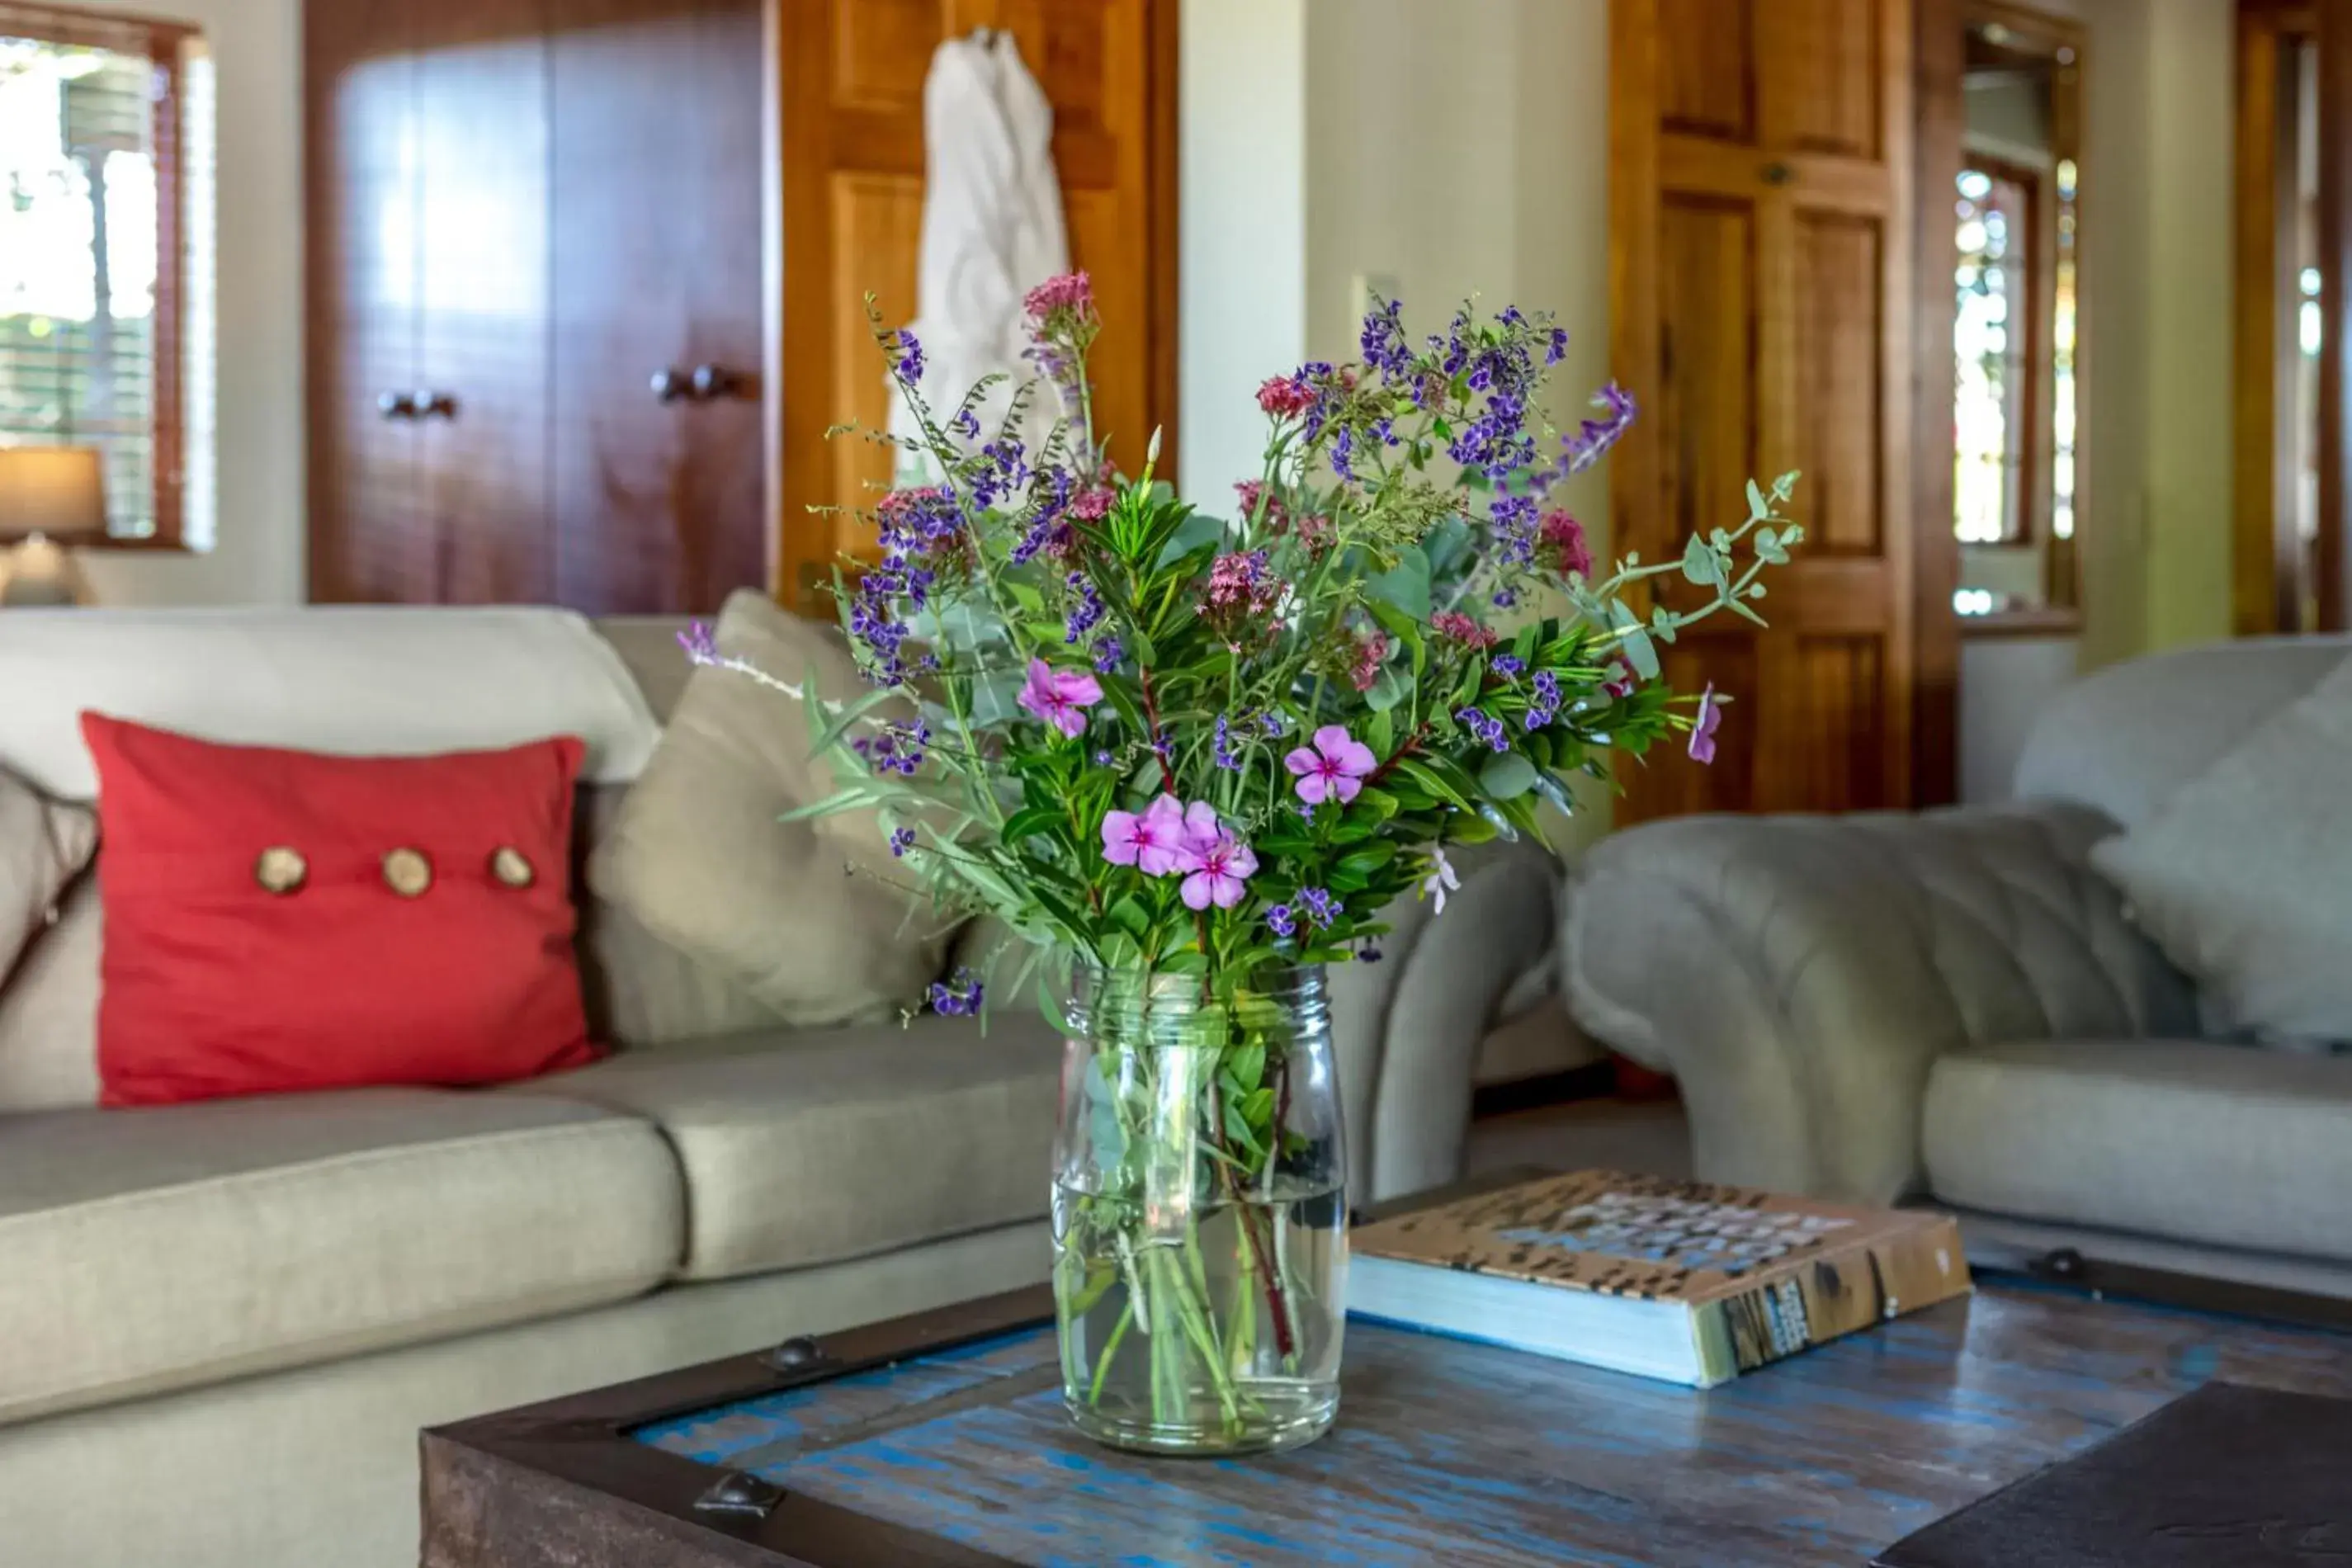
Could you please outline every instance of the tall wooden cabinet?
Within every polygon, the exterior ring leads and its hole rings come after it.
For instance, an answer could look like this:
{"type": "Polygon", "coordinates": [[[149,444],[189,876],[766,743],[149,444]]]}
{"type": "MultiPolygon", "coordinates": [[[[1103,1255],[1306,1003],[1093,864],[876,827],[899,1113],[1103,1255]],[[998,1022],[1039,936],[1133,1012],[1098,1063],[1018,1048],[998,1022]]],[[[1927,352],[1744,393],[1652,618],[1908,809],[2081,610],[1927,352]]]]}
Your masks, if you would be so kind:
{"type": "Polygon", "coordinates": [[[761,444],[761,23],[760,0],[310,0],[305,8],[310,584],[314,599],[436,603],[553,602],[595,613],[709,611],[734,587],[768,581],[761,444]]]}

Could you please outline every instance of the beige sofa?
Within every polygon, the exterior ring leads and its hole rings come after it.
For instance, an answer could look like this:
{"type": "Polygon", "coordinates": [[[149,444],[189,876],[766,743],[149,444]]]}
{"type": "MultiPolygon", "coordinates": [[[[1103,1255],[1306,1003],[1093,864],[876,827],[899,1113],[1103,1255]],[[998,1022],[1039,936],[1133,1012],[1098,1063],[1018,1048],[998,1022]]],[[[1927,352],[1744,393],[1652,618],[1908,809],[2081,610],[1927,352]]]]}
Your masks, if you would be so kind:
{"type": "MultiPolygon", "coordinates": [[[[0,990],[0,1563],[11,1568],[392,1568],[415,1561],[415,1436],[420,1426],[1041,1279],[1058,1043],[1035,1016],[891,1022],[794,1034],[727,982],[585,896],[580,949],[592,1015],[618,1054],[592,1068],[492,1091],[383,1089],[101,1111],[88,1052],[103,915],[87,878],[0,990]]],[[[223,740],[359,752],[431,752],[576,731],[591,742],[580,811],[583,854],[646,757],[688,673],[666,623],[588,623],[555,611],[339,611],[0,614],[0,764],[63,797],[87,796],[91,778],[72,721],[87,706],[223,740]]],[[[1442,921],[1407,908],[1384,963],[1339,975],[1335,1000],[1357,1194],[1375,1196],[1452,1176],[1459,1161],[1475,1056],[1488,1027],[1543,1005],[1554,907],[1549,866],[1531,850],[1484,860],[1442,921]]]]}
{"type": "Polygon", "coordinates": [[[1607,1045],[1678,1077],[1701,1177],[1865,1201],[1923,1200],[1958,1211],[1973,1259],[2014,1265],[2064,1247],[2097,1261],[2352,1296],[2352,1056],[2315,1056],[2203,1036],[2196,990],[2133,925],[2121,897],[2088,863],[2091,845],[2136,822],[2352,653],[2352,638],[2234,643],[2162,655],[2108,669],[2071,688],[2039,721],[2020,763],[2013,802],[1910,816],[1696,817],[1645,826],[1610,838],[1580,863],[1570,888],[1561,950],[1564,986],[1578,1018],[1607,1045]]]}

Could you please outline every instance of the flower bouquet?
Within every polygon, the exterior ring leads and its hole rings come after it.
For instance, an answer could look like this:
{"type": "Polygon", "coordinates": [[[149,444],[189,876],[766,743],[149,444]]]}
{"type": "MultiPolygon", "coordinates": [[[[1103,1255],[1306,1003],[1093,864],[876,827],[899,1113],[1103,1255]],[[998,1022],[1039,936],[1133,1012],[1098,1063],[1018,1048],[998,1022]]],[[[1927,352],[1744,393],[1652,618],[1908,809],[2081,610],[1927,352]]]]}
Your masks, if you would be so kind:
{"type": "Polygon", "coordinates": [[[1365,318],[1360,363],[1308,363],[1258,388],[1267,432],[1261,471],[1214,513],[1185,504],[1156,473],[1157,434],[1132,479],[1114,469],[1094,420],[1086,364],[1100,324],[1083,273],[1045,283],[1027,299],[1037,376],[934,408],[919,394],[922,348],[908,332],[875,330],[922,437],[898,444],[905,482],[872,508],[879,559],[835,576],[842,619],[872,693],[811,710],[814,742],[839,763],[839,791],[806,812],[874,811],[913,889],[948,917],[992,912],[1014,950],[931,987],[937,1012],[976,1013],[1005,973],[1068,1023],[1054,1211],[1066,1393],[1074,1419],[1103,1440],[1151,1450],[1220,1451],[1308,1440],[1335,1413],[1344,1279],[1344,1156],[1322,986],[1325,964],[1376,960],[1387,905],[1417,890],[1440,905],[1458,882],[1448,847],[1538,832],[1540,803],[1570,810],[1570,775],[1606,779],[1612,751],[1643,752],[1678,732],[1706,761],[1725,698],[1676,698],[1662,685],[1656,645],[1717,609],[1755,618],[1762,572],[1801,536],[1781,513],[1795,476],[1749,489],[1745,521],[1691,539],[1680,560],[1599,572],[1577,520],[1547,500],[1557,482],[1594,464],[1632,422],[1633,401],[1612,385],[1580,429],[1559,436],[1542,425],[1538,395],[1566,339],[1547,317],[1460,310],[1443,333],[1413,342],[1389,301],[1365,318]],[[1635,609],[1628,593],[1662,574],[1688,580],[1690,607],[1635,609]],[[1034,399],[1053,397],[1059,411],[1042,443],[1023,444],[1034,399]]]}

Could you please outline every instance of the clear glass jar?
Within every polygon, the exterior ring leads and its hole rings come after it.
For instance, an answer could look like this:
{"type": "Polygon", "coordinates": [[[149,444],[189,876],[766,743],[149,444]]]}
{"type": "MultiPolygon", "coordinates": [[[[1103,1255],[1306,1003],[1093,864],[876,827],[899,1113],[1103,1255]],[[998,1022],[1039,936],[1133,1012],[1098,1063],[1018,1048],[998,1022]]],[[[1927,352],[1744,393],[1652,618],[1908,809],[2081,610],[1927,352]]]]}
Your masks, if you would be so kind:
{"type": "Polygon", "coordinates": [[[1066,1397],[1073,1422],[1090,1436],[1117,1447],[1159,1453],[1214,1454],[1297,1447],[1327,1431],[1338,1409],[1347,1250],[1346,1160],[1322,968],[1270,969],[1242,981],[1121,970],[1081,972],[1070,1011],[1055,1176],[1055,1294],[1066,1397]]]}

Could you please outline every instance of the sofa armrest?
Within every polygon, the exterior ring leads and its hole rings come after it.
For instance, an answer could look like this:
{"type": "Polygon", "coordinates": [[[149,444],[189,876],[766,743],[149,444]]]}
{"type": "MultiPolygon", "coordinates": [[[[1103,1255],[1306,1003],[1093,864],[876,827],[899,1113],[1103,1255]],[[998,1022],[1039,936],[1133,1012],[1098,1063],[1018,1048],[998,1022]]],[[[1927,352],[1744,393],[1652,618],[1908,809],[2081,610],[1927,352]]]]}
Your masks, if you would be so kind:
{"type": "Polygon", "coordinates": [[[1920,1186],[1919,1107],[1936,1055],[1966,1043],[2084,1035],[2111,1037],[2195,1029],[2189,985],[2126,921],[2118,896],[2087,867],[2088,846],[2115,828],[2102,815],[2075,806],[2031,805],[1838,817],[1694,817],[1647,825],[1610,837],[1587,856],[1572,878],[1560,954],[1564,992],[1578,1021],[1617,1051],[1676,1076],[1691,1122],[1696,1166],[1703,1178],[1871,1203],[1890,1202],[1920,1186]]]}
{"type": "Polygon", "coordinates": [[[1360,1204],[1452,1182],[1460,1175],[1470,1119],[1477,1054],[1487,1034],[1528,1002],[1528,975],[1549,966],[1560,872],[1557,862],[1541,845],[1496,843],[1448,850],[1461,883],[1440,916],[1431,902],[1409,893],[1394,901],[1381,916],[1392,926],[1379,963],[1337,963],[1329,971],[1333,1037],[1347,1113],[1351,1201],[1360,1204]]]}

